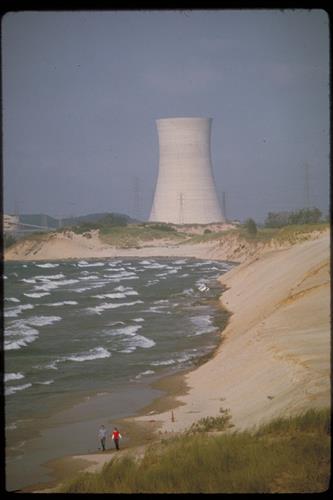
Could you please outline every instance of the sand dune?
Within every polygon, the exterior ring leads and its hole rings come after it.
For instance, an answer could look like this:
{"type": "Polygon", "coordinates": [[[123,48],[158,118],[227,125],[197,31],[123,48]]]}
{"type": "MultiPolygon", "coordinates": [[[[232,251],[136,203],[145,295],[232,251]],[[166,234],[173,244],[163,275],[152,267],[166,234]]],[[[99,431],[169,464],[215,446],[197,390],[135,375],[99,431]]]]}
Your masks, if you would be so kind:
{"type": "MultiPolygon", "coordinates": [[[[148,245],[133,249],[119,249],[101,244],[96,233],[90,240],[82,241],[82,236],[57,236],[53,244],[30,243],[15,247],[5,255],[8,260],[104,257],[135,256],[185,256],[239,261],[241,264],[222,276],[221,281],[227,288],[221,298],[221,304],[232,313],[227,327],[222,333],[222,342],[214,357],[207,362],[183,376],[187,390],[174,398],[173,420],[170,410],[160,411],[160,403],[154,403],[145,414],[123,421],[123,428],[134,424],[157,430],[157,435],[184,431],[202,417],[220,415],[220,409],[230,409],[233,429],[253,428],[276,417],[297,414],[309,408],[330,407],[330,232],[321,233],[313,233],[309,240],[292,245],[263,244],[251,245],[234,238],[194,245],[173,245],[166,240],[154,246],[148,245]]],[[[106,459],[91,455],[76,457],[93,463],[91,470],[101,467],[106,459]]]]}
{"type": "MultiPolygon", "coordinates": [[[[173,410],[175,422],[171,421],[171,411],[153,415],[153,419],[162,432],[178,432],[186,429],[196,420],[206,416],[218,416],[221,408],[230,410],[233,424],[239,429],[253,427],[278,416],[292,415],[312,407],[328,407],[330,403],[330,301],[329,234],[325,233],[317,239],[298,244],[287,249],[273,250],[246,261],[223,276],[220,281],[229,288],[221,297],[222,304],[233,313],[226,329],[222,334],[223,341],[213,359],[187,374],[185,380],[188,387],[187,394],[177,397],[178,407],[173,410]]],[[[151,422],[152,415],[138,417],[137,422],[151,422]]]]}

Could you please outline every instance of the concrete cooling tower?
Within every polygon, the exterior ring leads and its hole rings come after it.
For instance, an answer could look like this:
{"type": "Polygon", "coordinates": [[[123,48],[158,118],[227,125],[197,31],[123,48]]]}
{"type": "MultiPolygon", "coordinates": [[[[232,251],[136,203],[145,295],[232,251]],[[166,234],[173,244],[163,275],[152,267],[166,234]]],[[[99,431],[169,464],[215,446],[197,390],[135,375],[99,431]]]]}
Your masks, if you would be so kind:
{"type": "Polygon", "coordinates": [[[224,221],[218,201],[214,182],[210,152],[211,118],[168,118],[156,120],[159,140],[159,169],[153,204],[149,221],[182,224],[194,223],[205,224],[224,221]]]}

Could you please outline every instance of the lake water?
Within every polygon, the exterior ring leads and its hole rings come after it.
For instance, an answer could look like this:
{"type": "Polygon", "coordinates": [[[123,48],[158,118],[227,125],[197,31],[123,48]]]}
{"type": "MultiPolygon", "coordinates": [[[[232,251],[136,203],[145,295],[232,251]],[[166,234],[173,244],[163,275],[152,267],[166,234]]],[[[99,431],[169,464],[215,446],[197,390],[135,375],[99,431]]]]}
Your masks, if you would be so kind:
{"type": "Polygon", "coordinates": [[[150,258],[146,259],[106,259],[98,261],[28,262],[6,262],[4,271],[5,365],[6,473],[8,490],[51,479],[43,464],[51,459],[71,454],[87,453],[96,447],[96,428],[105,419],[111,420],[134,414],[159,393],[150,388],[150,383],[157,378],[192,366],[200,357],[213,351],[219,342],[220,336],[216,318],[219,311],[218,299],[223,289],[216,279],[232,267],[232,263],[210,260],[150,258]],[[87,403],[93,397],[99,402],[92,406],[87,403]],[[83,411],[70,412],[73,406],[83,411]]]}

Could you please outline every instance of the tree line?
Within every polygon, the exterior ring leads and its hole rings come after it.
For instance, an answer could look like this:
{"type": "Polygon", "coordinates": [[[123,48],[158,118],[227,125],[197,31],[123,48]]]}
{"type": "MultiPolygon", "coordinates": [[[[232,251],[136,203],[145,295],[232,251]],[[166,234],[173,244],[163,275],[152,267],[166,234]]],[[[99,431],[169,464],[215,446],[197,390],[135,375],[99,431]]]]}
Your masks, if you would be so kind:
{"type": "Polygon", "coordinates": [[[303,208],[299,210],[291,211],[269,212],[265,221],[265,226],[271,228],[277,228],[289,225],[302,224],[310,224],[317,223],[321,220],[322,212],[318,208],[315,207],[311,208],[303,208]]]}

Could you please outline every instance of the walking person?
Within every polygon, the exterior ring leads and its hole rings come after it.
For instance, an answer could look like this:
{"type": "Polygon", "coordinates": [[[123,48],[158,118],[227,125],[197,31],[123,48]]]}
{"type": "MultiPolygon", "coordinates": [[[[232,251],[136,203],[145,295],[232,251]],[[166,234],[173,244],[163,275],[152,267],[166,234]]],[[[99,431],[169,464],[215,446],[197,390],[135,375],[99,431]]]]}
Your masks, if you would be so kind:
{"type": "Polygon", "coordinates": [[[105,451],[105,445],[106,441],[107,433],[106,429],[104,425],[101,425],[99,429],[98,434],[100,441],[102,449],[102,451],[105,451]]]}
{"type": "Polygon", "coordinates": [[[121,435],[118,429],[115,427],[112,434],[112,438],[115,444],[116,449],[119,450],[119,441],[122,436],[121,435]]]}

